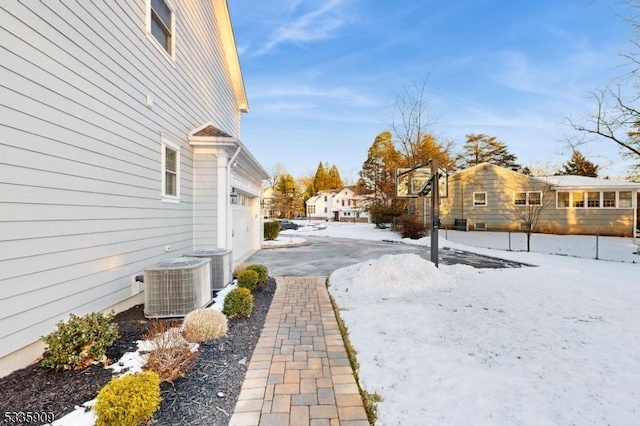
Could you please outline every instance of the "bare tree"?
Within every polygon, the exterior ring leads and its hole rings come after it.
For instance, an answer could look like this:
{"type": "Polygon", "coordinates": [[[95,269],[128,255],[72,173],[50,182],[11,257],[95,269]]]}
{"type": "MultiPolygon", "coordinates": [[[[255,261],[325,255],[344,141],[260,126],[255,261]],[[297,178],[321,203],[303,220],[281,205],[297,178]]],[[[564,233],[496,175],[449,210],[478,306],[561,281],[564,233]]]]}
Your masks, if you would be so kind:
{"type": "Polygon", "coordinates": [[[527,251],[530,251],[531,234],[535,233],[542,213],[554,202],[555,198],[550,184],[543,178],[536,178],[518,174],[514,174],[513,184],[509,186],[510,191],[505,192],[501,199],[503,205],[510,206],[508,217],[515,220],[520,224],[520,229],[527,235],[527,251]]]}

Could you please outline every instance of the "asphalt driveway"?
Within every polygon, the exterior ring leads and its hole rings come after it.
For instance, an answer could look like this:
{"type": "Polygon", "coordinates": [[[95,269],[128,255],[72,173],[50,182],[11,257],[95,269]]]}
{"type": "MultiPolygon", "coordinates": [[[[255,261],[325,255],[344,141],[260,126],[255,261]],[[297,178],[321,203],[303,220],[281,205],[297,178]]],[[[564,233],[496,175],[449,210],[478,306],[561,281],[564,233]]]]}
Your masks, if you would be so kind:
{"type": "MultiPolygon", "coordinates": [[[[430,261],[430,251],[428,247],[389,242],[326,237],[305,237],[309,244],[303,246],[262,249],[246,261],[250,263],[261,263],[268,267],[271,276],[327,276],[337,269],[371,259],[375,259],[387,254],[414,253],[430,261]]],[[[527,266],[519,263],[463,251],[441,248],[439,264],[465,264],[478,268],[513,268],[527,266]]]]}

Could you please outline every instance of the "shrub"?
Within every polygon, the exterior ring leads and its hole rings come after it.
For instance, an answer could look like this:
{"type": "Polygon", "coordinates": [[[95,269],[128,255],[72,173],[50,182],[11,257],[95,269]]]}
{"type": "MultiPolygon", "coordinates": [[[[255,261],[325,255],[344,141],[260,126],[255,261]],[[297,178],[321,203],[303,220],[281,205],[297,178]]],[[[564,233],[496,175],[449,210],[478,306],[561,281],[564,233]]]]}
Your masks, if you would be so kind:
{"type": "Polygon", "coordinates": [[[276,221],[272,221],[268,222],[264,222],[264,239],[267,240],[274,240],[278,237],[280,230],[280,223],[276,221]]]}
{"type": "Polygon", "coordinates": [[[189,342],[199,343],[216,339],[226,335],[228,324],[227,317],[219,311],[212,309],[196,309],[185,316],[183,326],[183,334],[189,342]]]}
{"type": "Polygon", "coordinates": [[[241,263],[234,268],[234,278],[237,278],[240,273],[241,273],[248,268],[248,264],[244,263],[241,263]]]}
{"type": "Polygon", "coordinates": [[[401,234],[403,238],[419,239],[427,235],[428,231],[427,227],[417,218],[415,216],[405,215],[401,218],[402,229],[401,234]]]}
{"type": "Polygon", "coordinates": [[[247,268],[245,270],[238,274],[237,278],[238,282],[238,287],[242,288],[246,288],[252,291],[256,289],[259,279],[259,275],[257,271],[251,270],[247,268]]]}
{"type": "Polygon", "coordinates": [[[265,284],[268,278],[268,269],[265,265],[259,264],[252,264],[246,267],[248,268],[246,269],[251,270],[257,272],[259,277],[258,278],[258,282],[261,286],[265,284]]]}
{"type": "Polygon", "coordinates": [[[377,204],[369,206],[368,210],[372,223],[374,223],[377,228],[385,228],[389,224],[393,222],[393,218],[397,217],[402,215],[402,213],[398,208],[377,204]]]}
{"type": "Polygon", "coordinates": [[[129,374],[111,379],[97,394],[96,401],[94,408],[97,417],[96,426],[136,426],[143,422],[148,422],[159,407],[161,398],[160,393],[160,377],[155,372],[143,371],[133,374],[129,374]]]}
{"type": "Polygon", "coordinates": [[[240,287],[229,292],[225,298],[222,312],[226,315],[232,318],[235,317],[248,317],[251,313],[253,309],[253,295],[249,289],[240,287]]]}
{"type": "Polygon", "coordinates": [[[105,352],[119,337],[117,324],[113,323],[111,315],[106,315],[94,312],[81,317],[71,314],[68,322],[60,321],[57,325],[57,330],[41,338],[48,346],[42,362],[43,366],[60,370],[74,369],[79,370],[85,368],[92,363],[106,360],[105,352]]]}
{"type": "Polygon", "coordinates": [[[148,356],[144,368],[158,374],[162,381],[173,383],[174,380],[184,376],[188,372],[195,362],[200,353],[196,350],[192,350],[192,345],[181,335],[179,323],[159,320],[153,320],[150,325],[150,331],[142,339],[149,341],[150,350],[140,352],[148,356]]]}

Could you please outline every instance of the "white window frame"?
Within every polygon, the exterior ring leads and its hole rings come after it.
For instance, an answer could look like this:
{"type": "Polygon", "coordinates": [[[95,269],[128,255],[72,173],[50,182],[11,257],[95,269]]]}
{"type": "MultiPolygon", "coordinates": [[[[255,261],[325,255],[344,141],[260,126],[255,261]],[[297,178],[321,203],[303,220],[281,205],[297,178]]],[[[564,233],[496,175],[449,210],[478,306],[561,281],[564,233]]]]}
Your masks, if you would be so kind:
{"type": "Polygon", "coordinates": [[[151,0],[146,0],[146,37],[151,40],[153,45],[175,66],[175,41],[176,37],[175,14],[175,7],[171,0],[162,0],[169,9],[171,13],[170,20],[170,26],[169,30],[170,34],[169,43],[169,52],[154,36],[151,29],[152,12],[151,5],[151,0]]]}
{"type": "Polygon", "coordinates": [[[487,192],[473,192],[472,197],[472,202],[474,207],[486,207],[488,204],[487,192]],[[484,196],[484,203],[478,203],[476,200],[476,195],[479,194],[483,194],[484,196]]]}
{"type": "Polygon", "coordinates": [[[556,191],[556,208],[560,209],[624,209],[633,208],[634,200],[633,191],[623,190],[596,190],[572,191],[566,190],[568,191],[556,191]],[[620,201],[620,193],[628,193],[631,192],[631,198],[630,200],[631,206],[621,206],[620,201]],[[561,193],[569,193],[569,207],[559,206],[559,198],[558,194],[561,193]],[[615,193],[615,206],[605,205],[604,193],[615,193]],[[598,202],[599,206],[589,206],[589,193],[599,193],[598,202]],[[583,206],[574,207],[574,193],[583,193],[583,206]]]}
{"type": "Polygon", "coordinates": [[[180,203],[181,175],[181,153],[180,146],[162,137],[161,140],[161,190],[162,202],[173,203],[180,203]],[[176,195],[166,193],[166,151],[168,148],[176,153],[176,195]]]}
{"type": "Polygon", "coordinates": [[[516,206],[542,206],[543,200],[543,195],[544,197],[543,191],[514,191],[513,196],[513,204],[516,206]],[[535,193],[540,194],[540,202],[535,204],[532,204],[530,200],[531,199],[530,195],[532,194],[535,193]],[[523,204],[516,204],[516,194],[523,194],[525,195],[523,204]]]}
{"type": "Polygon", "coordinates": [[[556,209],[566,209],[571,208],[571,191],[556,191],[556,209]],[[565,206],[559,204],[560,200],[559,194],[561,193],[567,193],[568,195],[567,200],[568,204],[569,205],[565,206]]]}
{"type": "Polygon", "coordinates": [[[622,191],[617,191],[617,206],[618,208],[627,209],[633,208],[634,202],[634,192],[630,190],[620,190],[622,191]],[[630,193],[629,203],[631,203],[627,206],[622,206],[621,203],[620,193],[624,193],[630,193]]]}

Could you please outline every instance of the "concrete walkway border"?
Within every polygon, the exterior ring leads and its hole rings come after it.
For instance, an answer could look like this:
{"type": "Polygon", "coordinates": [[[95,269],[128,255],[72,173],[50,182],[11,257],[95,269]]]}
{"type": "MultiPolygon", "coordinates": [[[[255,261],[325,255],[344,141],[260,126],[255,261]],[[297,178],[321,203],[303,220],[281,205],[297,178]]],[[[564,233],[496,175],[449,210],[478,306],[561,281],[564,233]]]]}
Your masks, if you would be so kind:
{"type": "Polygon", "coordinates": [[[327,277],[276,277],[277,287],[262,333],[251,359],[234,412],[230,419],[229,426],[369,426],[366,414],[331,303],[326,285],[327,277]]]}

